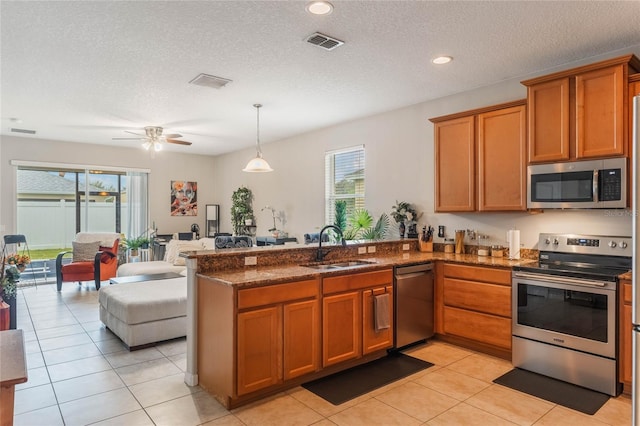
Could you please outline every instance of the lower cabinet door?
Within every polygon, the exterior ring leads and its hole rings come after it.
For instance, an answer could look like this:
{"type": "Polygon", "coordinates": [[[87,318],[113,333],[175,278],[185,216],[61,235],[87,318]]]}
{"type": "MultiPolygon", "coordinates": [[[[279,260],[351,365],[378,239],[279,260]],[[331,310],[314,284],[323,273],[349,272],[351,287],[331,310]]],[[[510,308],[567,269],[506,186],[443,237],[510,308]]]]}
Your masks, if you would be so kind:
{"type": "Polygon", "coordinates": [[[512,337],[511,328],[511,319],[492,315],[444,306],[444,328],[445,333],[462,337],[485,344],[491,345],[510,350],[512,337]]]}
{"type": "Polygon", "coordinates": [[[238,373],[237,382],[237,394],[242,395],[282,382],[282,305],[272,307],[244,312],[238,314],[237,369],[238,373]]]}
{"type": "Polygon", "coordinates": [[[323,299],[323,366],[333,365],[348,360],[361,357],[361,310],[360,291],[352,292],[326,296],[323,299]]]}
{"type": "Polygon", "coordinates": [[[318,299],[287,304],[283,306],[284,319],[284,379],[287,380],[305,374],[317,371],[320,367],[320,316],[318,299]]]}
{"type": "Polygon", "coordinates": [[[390,285],[386,287],[378,288],[371,290],[364,290],[362,298],[363,302],[363,355],[368,354],[383,349],[391,348],[393,344],[393,289],[390,285]],[[389,327],[376,331],[375,324],[376,316],[376,312],[374,308],[375,297],[386,293],[389,295],[387,316],[389,327]]]}

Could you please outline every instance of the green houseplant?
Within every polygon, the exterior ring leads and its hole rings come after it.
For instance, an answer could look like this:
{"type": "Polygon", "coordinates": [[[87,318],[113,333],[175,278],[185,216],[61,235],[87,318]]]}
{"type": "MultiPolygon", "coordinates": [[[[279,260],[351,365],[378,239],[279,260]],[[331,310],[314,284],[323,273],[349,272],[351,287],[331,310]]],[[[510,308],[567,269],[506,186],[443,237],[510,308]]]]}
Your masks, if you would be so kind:
{"type": "Polygon", "coordinates": [[[252,206],[253,195],[251,190],[243,186],[234,191],[232,195],[231,219],[235,235],[246,235],[246,221],[249,220],[253,221],[254,217],[254,214],[252,206]]]}
{"type": "Polygon", "coordinates": [[[142,236],[132,238],[125,238],[124,243],[125,247],[129,249],[131,253],[131,256],[137,256],[140,248],[147,248],[150,242],[149,238],[142,236]]]}

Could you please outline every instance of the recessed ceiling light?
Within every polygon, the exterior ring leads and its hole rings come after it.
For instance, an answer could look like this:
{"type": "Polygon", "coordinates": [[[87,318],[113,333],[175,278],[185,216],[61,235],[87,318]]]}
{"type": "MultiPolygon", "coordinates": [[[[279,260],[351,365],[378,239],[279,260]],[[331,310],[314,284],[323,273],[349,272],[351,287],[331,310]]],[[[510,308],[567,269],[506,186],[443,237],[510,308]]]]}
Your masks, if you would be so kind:
{"type": "Polygon", "coordinates": [[[432,60],[432,63],[437,64],[439,65],[444,64],[451,62],[453,58],[449,56],[438,56],[432,60]]]}
{"type": "Polygon", "coordinates": [[[326,15],[330,14],[333,10],[333,5],[326,1],[312,1],[306,5],[306,10],[310,13],[317,15],[326,15]]]}

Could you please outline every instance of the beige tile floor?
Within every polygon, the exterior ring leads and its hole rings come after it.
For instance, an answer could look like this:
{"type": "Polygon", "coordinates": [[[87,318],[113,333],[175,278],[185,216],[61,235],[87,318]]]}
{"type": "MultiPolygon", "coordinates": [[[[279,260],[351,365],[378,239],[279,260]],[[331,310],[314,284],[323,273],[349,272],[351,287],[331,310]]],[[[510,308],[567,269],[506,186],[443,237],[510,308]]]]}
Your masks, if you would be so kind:
{"type": "Polygon", "coordinates": [[[18,327],[25,331],[29,381],[16,387],[14,425],[177,425],[435,425],[631,425],[631,400],[627,397],[611,398],[595,415],[590,416],[493,384],[491,380],[512,369],[509,362],[440,342],[431,342],[411,350],[411,355],[432,362],[435,366],[336,407],[300,387],[228,412],[200,387],[188,387],[182,382],[186,361],[186,345],[184,339],[163,343],[155,347],[133,352],[126,351],[120,341],[99,322],[96,289],[65,284],[61,293],[56,293],[54,284],[22,289],[18,297],[18,327]]]}

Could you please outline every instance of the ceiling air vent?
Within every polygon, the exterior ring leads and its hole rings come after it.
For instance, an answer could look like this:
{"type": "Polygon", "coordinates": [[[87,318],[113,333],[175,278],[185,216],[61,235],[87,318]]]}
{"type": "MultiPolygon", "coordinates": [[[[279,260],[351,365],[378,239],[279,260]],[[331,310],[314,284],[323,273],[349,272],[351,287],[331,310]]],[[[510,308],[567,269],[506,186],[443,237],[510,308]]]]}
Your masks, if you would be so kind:
{"type": "Polygon", "coordinates": [[[36,134],[36,131],[34,130],[23,129],[15,128],[10,128],[10,130],[11,132],[29,134],[36,134]]]}
{"type": "Polygon", "coordinates": [[[344,42],[335,38],[317,32],[307,37],[306,42],[310,43],[326,50],[332,50],[344,44],[344,42]]]}
{"type": "Polygon", "coordinates": [[[191,84],[218,89],[222,88],[232,81],[232,80],[201,73],[188,83],[191,84]]]}

